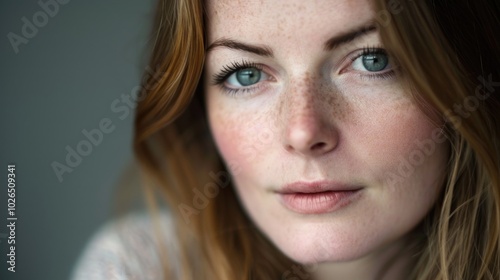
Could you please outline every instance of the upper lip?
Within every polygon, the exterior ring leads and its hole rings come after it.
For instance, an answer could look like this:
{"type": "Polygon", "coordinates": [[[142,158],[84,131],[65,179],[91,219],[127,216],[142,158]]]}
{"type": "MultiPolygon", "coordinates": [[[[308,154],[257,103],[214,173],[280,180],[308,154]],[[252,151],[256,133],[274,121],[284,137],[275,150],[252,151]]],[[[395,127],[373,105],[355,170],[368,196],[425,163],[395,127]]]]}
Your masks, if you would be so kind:
{"type": "Polygon", "coordinates": [[[355,191],[361,189],[361,187],[356,185],[343,184],[338,182],[330,181],[322,180],[324,181],[314,181],[310,182],[300,181],[284,185],[280,189],[276,191],[281,194],[307,193],[317,193],[331,191],[337,192],[348,191],[355,191]]]}

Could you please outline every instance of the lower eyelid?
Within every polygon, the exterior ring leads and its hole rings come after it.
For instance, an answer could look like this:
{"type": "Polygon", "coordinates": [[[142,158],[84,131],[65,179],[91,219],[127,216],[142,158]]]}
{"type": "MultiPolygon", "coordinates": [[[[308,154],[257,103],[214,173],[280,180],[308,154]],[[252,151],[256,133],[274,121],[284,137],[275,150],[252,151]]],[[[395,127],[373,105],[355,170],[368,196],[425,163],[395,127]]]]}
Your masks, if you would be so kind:
{"type": "Polygon", "coordinates": [[[389,80],[395,78],[397,74],[394,69],[393,69],[386,71],[377,73],[365,74],[360,73],[356,73],[359,77],[360,79],[365,80],[389,80]]]}
{"type": "Polygon", "coordinates": [[[228,87],[223,84],[220,84],[219,87],[225,94],[232,95],[238,95],[249,94],[256,91],[260,90],[262,86],[261,86],[259,82],[256,86],[245,87],[235,88],[228,87]]]}

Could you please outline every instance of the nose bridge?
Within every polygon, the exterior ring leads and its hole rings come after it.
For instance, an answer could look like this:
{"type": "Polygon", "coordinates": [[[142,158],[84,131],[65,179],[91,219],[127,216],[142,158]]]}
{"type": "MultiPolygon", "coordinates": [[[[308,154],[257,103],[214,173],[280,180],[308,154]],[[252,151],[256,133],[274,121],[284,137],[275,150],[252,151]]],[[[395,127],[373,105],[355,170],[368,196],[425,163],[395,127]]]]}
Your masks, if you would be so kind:
{"type": "Polygon", "coordinates": [[[324,104],[326,100],[323,99],[330,94],[322,92],[320,79],[316,78],[308,73],[291,78],[285,91],[282,95],[278,118],[281,123],[280,126],[283,146],[287,151],[309,156],[323,154],[333,149],[336,145],[337,141],[328,116],[328,105],[324,104]]]}
{"type": "Polygon", "coordinates": [[[314,121],[314,118],[321,112],[319,107],[320,103],[321,95],[319,91],[319,83],[308,71],[304,74],[296,78],[292,78],[287,88],[287,92],[283,95],[284,99],[283,101],[284,113],[285,113],[283,117],[289,122],[309,122],[314,121]]]}

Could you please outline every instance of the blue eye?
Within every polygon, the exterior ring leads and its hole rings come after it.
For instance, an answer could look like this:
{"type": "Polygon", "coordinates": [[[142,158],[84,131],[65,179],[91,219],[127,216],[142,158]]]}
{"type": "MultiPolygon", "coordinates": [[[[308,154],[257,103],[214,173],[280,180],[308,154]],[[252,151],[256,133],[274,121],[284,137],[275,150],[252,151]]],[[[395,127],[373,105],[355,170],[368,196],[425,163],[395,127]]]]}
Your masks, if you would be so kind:
{"type": "Polygon", "coordinates": [[[245,92],[246,93],[255,90],[260,82],[270,79],[269,75],[265,73],[260,65],[245,61],[240,62],[233,62],[229,65],[223,67],[223,68],[219,73],[214,75],[212,84],[219,85],[222,89],[228,93],[233,94],[245,92]]]}
{"type": "Polygon", "coordinates": [[[267,77],[267,75],[261,71],[261,70],[254,67],[249,67],[251,68],[244,68],[240,69],[233,73],[227,78],[226,82],[231,85],[237,87],[246,86],[250,86],[262,81],[262,79],[267,77]]]}
{"type": "Polygon", "coordinates": [[[390,66],[389,61],[389,57],[385,51],[381,49],[364,49],[362,54],[353,59],[352,68],[356,70],[362,71],[375,72],[379,72],[387,69],[388,66],[390,66]]]}
{"type": "Polygon", "coordinates": [[[383,54],[373,54],[369,55],[366,55],[362,57],[362,63],[365,68],[366,69],[371,72],[381,71],[385,69],[387,67],[388,63],[388,59],[387,55],[383,54]]]}

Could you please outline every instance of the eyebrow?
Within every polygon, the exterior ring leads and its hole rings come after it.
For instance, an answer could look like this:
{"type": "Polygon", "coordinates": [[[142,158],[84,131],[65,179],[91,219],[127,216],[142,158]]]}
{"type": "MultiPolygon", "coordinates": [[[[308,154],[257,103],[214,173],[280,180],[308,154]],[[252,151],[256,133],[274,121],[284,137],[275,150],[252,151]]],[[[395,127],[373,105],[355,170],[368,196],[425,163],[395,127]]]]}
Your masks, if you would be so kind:
{"type": "Polygon", "coordinates": [[[273,53],[272,49],[266,46],[260,46],[248,44],[229,39],[225,38],[221,38],[212,43],[206,50],[206,52],[208,52],[213,49],[217,47],[224,47],[236,50],[239,50],[256,54],[262,56],[273,57],[273,53]]]}
{"type": "Polygon", "coordinates": [[[333,37],[326,41],[324,48],[326,51],[330,51],[341,46],[349,43],[359,38],[367,35],[376,31],[377,29],[376,25],[374,24],[370,25],[359,27],[356,29],[340,35],[333,37]]]}
{"type": "MultiPolygon", "coordinates": [[[[249,44],[226,38],[220,38],[212,43],[207,47],[206,52],[208,52],[218,47],[225,47],[230,49],[243,51],[256,54],[260,56],[273,57],[273,51],[269,46],[255,45],[249,44]]],[[[359,27],[352,30],[339,35],[333,37],[327,40],[324,45],[324,51],[330,51],[355,40],[363,36],[365,36],[378,30],[375,24],[370,24],[359,27]]]]}

